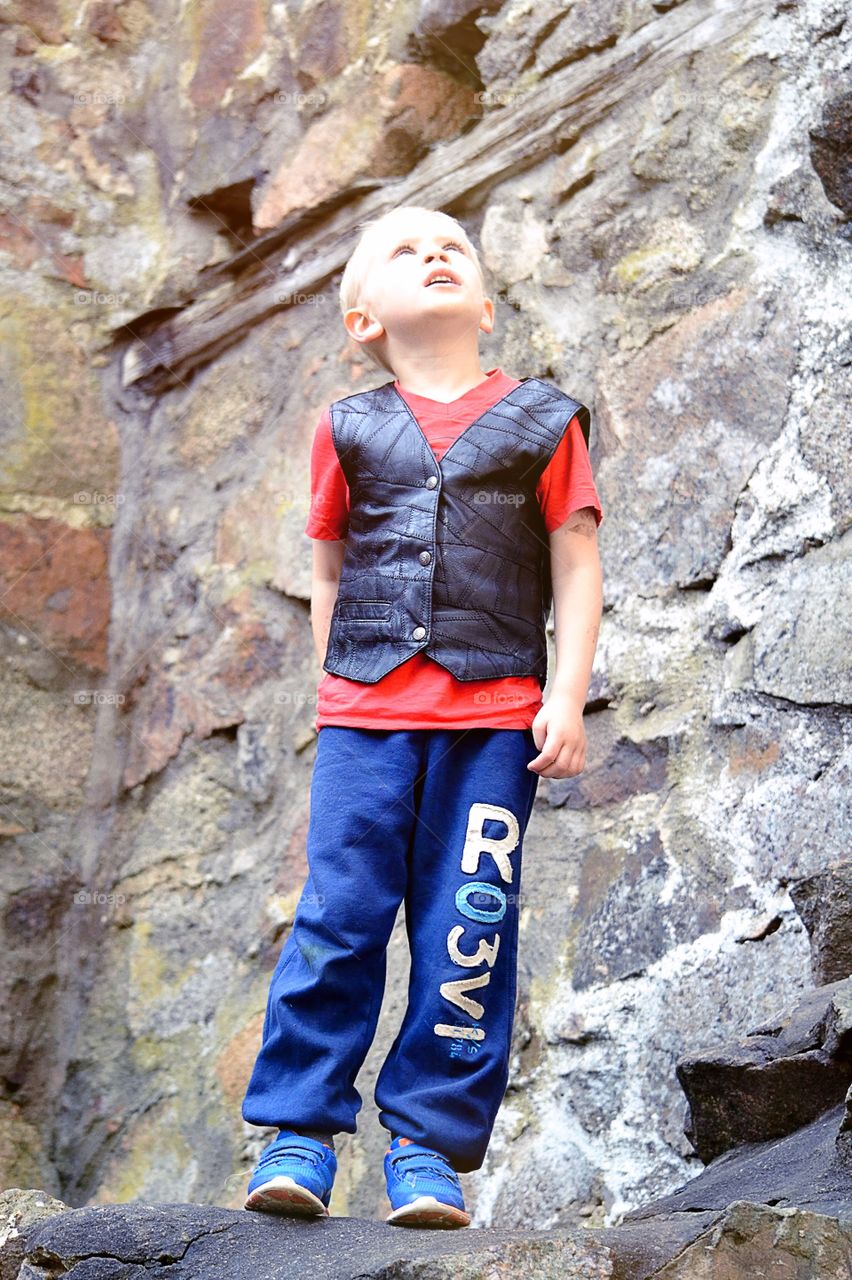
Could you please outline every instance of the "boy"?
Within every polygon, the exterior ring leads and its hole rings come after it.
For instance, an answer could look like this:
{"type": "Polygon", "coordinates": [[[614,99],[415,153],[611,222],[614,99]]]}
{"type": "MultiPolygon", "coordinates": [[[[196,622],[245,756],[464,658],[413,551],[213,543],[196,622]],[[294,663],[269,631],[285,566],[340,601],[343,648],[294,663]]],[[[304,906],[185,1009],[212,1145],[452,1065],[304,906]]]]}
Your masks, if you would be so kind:
{"type": "Polygon", "coordinates": [[[596,531],[602,515],[588,460],[589,410],[551,384],[534,378],[521,381],[479,365],[478,332],[491,332],[494,316],[476,252],[460,224],[444,213],[409,205],[366,225],[340,282],[343,319],[347,331],[395,380],[335,402],[321,418],[312,449],[312,507],[306,531],[313,541],[312,625],[317,654],[327,675],[320,682],[307,849],[309,872],[291,931],[272,977],[261,1046],[241,1111],[248,1123],[281,1129],[252,1173],[246,1207],[295,1215],[327,1214],[336,1167],[334,1133],[355,1131],[361,1099],[353,1084],[374,1037],[385,984],[386,947],[402,900],[412,962],[405,1018],[375,1084],[380,1121],[391,1136],[383,1161],[393,1224],[460,1228],[470,1224],[457,1174],[481,1167],[507,1079],[514,1010],[522,842],[540,776],[563,779],[583,771],[586,747],[582,717],[602,608],[596,531]],[[541,705],[547,670],[545,623],[553,596],[558,665],[548,700],[541,705]]]}

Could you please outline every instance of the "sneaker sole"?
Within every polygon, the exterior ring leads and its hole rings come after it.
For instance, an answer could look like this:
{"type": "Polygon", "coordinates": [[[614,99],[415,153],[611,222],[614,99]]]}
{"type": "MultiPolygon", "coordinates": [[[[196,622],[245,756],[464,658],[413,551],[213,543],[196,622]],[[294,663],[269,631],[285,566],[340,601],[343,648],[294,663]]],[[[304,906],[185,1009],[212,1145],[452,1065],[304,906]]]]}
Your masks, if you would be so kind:
{"type": "Polygon", "coordinates": [[[279,1175],[255,1190],[248,1197],[243,1208],[276,1213],[288,1216],[329,1216],[329,1210],[316,1195],[287,1176],[279,1175]]]}
{"type": "Polygon", "coordinates": [[[467,1227],[470,1223],[470,1215],[454,1206],[438,1201],[435,1197],[424,1196],[395,1210],[385,1220],[394,1225],[444,1228],[449,1229],[467,1227]]]}

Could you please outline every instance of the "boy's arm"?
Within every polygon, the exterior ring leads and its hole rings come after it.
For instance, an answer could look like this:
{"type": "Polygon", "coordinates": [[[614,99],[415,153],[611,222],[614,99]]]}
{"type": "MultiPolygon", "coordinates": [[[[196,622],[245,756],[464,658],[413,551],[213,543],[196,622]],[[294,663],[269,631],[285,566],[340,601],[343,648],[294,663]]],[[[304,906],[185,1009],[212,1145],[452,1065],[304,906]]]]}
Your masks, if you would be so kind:
{"type": "Polygon", "coordinates": [[[558,528],[549,535],[557,658],[551,696],[563,699],[582,714],[591,676],[602,611],[602,574],[597,545],[597,526],[593,507],[584,507],[575,512],[558,528]]]}
{"type": "Polygon", "coordinates": [[[541,776],[556,778],[575,776],[585,768],[586,739],[582,716],[589,685],[602,612],[602,575],[597,546],[597,527],[594,507],[584,507],[572,513],[549,537],[557,661],[549,696],[535,717],[531,728],[540,754],[527,766],[541,776]]]}
{"type": "Polygon", "coordinates": [[[337,596],[345,548],[345,540],[312,539],[313,553],[310,615],[315,647],[320,665],[323,663],[327,649],[332,613],[337,596]]]}

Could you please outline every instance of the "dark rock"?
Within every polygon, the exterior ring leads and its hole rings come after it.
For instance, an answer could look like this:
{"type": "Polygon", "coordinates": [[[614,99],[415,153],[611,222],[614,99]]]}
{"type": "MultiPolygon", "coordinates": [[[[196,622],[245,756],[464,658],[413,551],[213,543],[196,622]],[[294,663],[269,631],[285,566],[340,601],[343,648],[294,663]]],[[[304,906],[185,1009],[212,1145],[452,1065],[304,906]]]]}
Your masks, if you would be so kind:
{"type": "Polygon", "coordinates": [[[788,886],[789,893],[810,937],[814,981],[820,984],[830,983],[841,980],[852,974],[852,860],[834,862],[817,873],[791,882],[788,886]]]}
{"type": "Polygon", "coordinates": [[[718,1157],[697,1177],[671,1193],[627,1214],[617,1227],[522,1232],[485,1229],[451,1232],[399,1229],[368,1219],[335,1217],[314,1222],[193,1204],[118,1204],[71,1210],[38,1192],[7,1192],[0,1200],[8,1230],[0,1236],[0,1280],[48,1280],[61,1274],[72,1280],[147,1280],[153,1267],[164,1280],[286,1280],[308,1274],[322,1280],[506,1280],[521,1276],[565,1280],[747,1280],[769,1254],[781,1261],[794,1254],[797,1269],[778,1273],[796,1280],[820,1280],[847,1275],[852,1246],[852,1157],[851,1104],[842,1103],[784,1139],[743,1145],[718,1157]],[[9,1236],[12,1209],[17,1210],[17,1235],[9,1236]]]}
{"type": "Polygon", "coordinates": [[[579,777],[553,781],[547,791],[548,802],[555,807],[574,809],[592,808],[607,804],[623,804],[630,796],[659,791],[666,785],[669,745],[667,737],[638,742],[622,735],[612,736],[615,723],[613,716],[601,716],[588,728],[589,752],[586,768],[579,777]]]}
{"type": "Polygon", "coordinates": [[[647,838],[637,841],[623,874],[609,890],[604,901],[585,924],[578,940],[572,977],[575,988],[581,991],[596,982],[619,980],[639,972],[666,952],[670,943],[671,920],[658,907],[659,894],[666,877],[668,866],[658,833],[652,831],[647,838]]]}
{"type": "Polygon", "coordinates": [[[852,978],[816,989],[790,1011],[769,1024],[755,1028],[744,1040],[709,1053],[698,1053],[681,1058],[676,1065],[677,1076],[689,1100],[689,1115],[685,1131],[700,1158],[708,1162],[736,1145],[785,1136],[843,1099],[852,1080],[852,978]]]}
{"type": "Polygon", "coordinates": [[[810,151],[812,163],[823,185],[827,198],[847,215],[852,214],[852,92],[831,99],[824,106],[821,124],[810,131],[810,151]]]}
{"type": "Polygon", "coordinates": [[[788,1207],[794,1206],[824,1215],[849,1217],[852,1207],[852,1133],[839,1130],[846,1114],[846,1104],[842,1103],[823,1114],[810,1124],[781,1139],[742,1145],[716,1158],[697,1176],[668,1194],[626,1213],[623,1224],[655,1219],[668,1214],[721,1211],[737,1199],[788,1207]]]}
{"type": "Polygon", "coordinates": [[[533,1274],[546,1280],[610,1280],[612,1264],[608,1248],[591,1232],[511,1232],[481,1229],[452,1232],[404,1229],[365,1219],[334,1217],[316,1221],[197,1205],[129,1203],[71,1210],[47,1221],[28,1236],[21,1280],[43,1280],[61,1274],[71,1280],[149,1280],[152,1262],[161,1280],[283,1280],[310,1275],[315,1280],[358,1280],[427,1277],[431,1280],[482,1280],[533,1274]]]}

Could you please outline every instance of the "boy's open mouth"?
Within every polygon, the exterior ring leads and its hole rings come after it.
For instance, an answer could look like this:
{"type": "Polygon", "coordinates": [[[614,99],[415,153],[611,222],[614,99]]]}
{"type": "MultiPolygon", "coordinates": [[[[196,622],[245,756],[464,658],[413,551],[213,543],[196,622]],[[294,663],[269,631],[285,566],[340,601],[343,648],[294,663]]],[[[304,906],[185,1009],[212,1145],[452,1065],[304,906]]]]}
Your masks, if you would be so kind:
{"type": "Polygon", "coordinates": [[[452,272],[443,269],[433,271],[429,276],[425,282],[425,287],[430,287],[434,284],[449,284],[457,286],[461,283],[452,272]]]}

